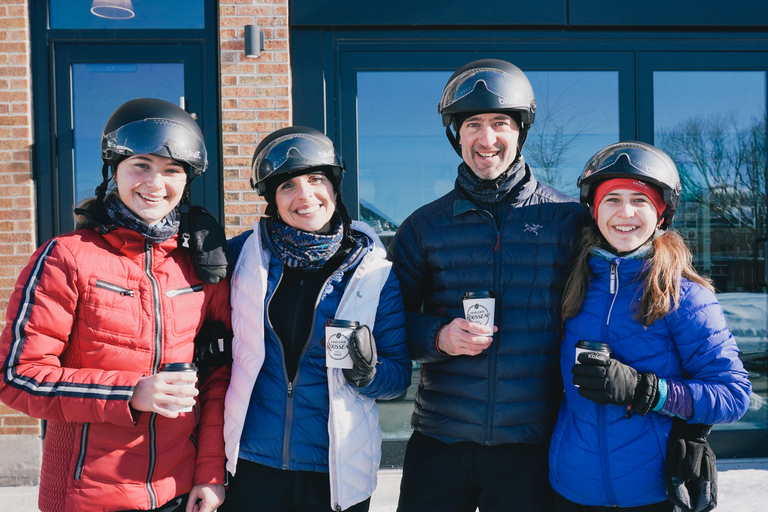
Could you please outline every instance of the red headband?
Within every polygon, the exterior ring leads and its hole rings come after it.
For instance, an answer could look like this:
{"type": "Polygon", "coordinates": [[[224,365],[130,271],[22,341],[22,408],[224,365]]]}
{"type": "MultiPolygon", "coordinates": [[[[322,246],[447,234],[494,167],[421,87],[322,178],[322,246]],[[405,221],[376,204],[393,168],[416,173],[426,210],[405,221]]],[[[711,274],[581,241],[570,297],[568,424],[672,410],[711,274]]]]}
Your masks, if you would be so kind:
{"type": "Polygon", "coordinates": [[[601,203],[604,196],[613,190],[622,189],[630,190],[641,193],[649,198],[656,209],[658,218],[660,218],[666,208],[666,204],[658,188],[650,184],[631,178],[612,178],[602,182],[596,187],[594,197],[594,213],[595,221],[597,221],[598,208],[601,203]]]}

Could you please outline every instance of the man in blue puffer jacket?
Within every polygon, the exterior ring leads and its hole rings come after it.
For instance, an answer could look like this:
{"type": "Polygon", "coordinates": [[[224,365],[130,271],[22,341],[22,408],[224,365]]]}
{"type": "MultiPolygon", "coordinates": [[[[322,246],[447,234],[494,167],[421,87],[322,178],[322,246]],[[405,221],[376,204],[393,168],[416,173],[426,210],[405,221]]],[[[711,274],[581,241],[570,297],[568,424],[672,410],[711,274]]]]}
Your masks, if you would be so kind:
{"type": "Polygon", "coordinates": [[[570,269],[573,240],[587,219],[575,200],[537,181],[520,153],[536,109],[532,87],[523,72],[508,62],[490,59],[473,62],[456,71],[447,84],[439,108],[448,137],[461,159],[455,190],[414,212],[400,227],[389,250],[401,287],[406,313],[407,338],[411,357],[423,365],[412,421],[414,431],[406,451],[398,511],[526,511],[548,510],[551,494],[547,472],[547,450],[563,389],[558,369],[561,322],[559,310],[563,286],[570,269]],[[494,329],[465,321],[461,298],[465,292],[491,292],[496,301],[494,329]]]}

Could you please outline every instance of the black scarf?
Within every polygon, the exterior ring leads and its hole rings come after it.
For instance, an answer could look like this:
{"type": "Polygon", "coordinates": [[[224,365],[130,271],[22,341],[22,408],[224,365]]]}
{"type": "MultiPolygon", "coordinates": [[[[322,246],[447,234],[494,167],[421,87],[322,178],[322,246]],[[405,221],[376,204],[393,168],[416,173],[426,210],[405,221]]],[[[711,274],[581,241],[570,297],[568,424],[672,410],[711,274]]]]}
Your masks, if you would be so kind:
{"type": "Polygon", "coordinates": [[[458,172],[458,182],[461,187],[474,201],[487,204],[493,204],[498,202],[505,197],[514,189],[521,184],[526,176],[525,163],[521,154],[518,159],[503,173],[496,180],[488,180],[480,179],[469,167],[464,161],[459,165],[458,172]]]}
{"type": "Polygon", "coordinates": [[[148,224],[140,218],[132,211],[115,195],[111,194],[105,198],[104,203],[106,211],[109,217],[119,226],[136,231],[140,234],[147,240],[153,243],[161,243],[171,238],[178,232],[179,226],[178,210],[175,208],[169,212],[163,220],[151,225],[148,224]]]}

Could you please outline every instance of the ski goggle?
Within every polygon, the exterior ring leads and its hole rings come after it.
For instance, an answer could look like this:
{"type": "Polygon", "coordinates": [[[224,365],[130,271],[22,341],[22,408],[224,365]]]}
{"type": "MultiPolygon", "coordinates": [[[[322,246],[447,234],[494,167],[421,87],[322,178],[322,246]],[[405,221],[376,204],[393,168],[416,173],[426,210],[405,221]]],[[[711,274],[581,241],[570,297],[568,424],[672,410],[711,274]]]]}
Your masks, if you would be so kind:
{"type": "Polygon", "coordinates": [[[463,73],[451,80],[444,90],[439,105],[438,111],[440,112],[473,93],[481,82],[486,90],[498,97],[499,108],[521,106],[516,99],[520,96],[520,91],[531,87],[510,74],[495,68],[474,68],[463,73]]]}
{"type": "Polygon", "coordinates": [[[153,154],[170,158],[188,164],[195,175],[199,175],[206,170],[208,164],[207,153],[204,142],[199,135],[191,130],[183,124],[172,120],[160,118],[149,118],[124,125],[102,137],[102,154],[106,159],[111,160],[113,154],[128,156],[144,154],[153,154]]]}
{"type": "Polygon", "coordinates": [[[298,133],[292,133],[278,138],[268,144],[254,161],[251,168],[251,175],[254,183],[259,183],[275,174],[289,172],[310,167],[323,166],[332,166],[343,168],[343,164],[336,153],[332,143],[328,140],[312,134],[298,133]]]}

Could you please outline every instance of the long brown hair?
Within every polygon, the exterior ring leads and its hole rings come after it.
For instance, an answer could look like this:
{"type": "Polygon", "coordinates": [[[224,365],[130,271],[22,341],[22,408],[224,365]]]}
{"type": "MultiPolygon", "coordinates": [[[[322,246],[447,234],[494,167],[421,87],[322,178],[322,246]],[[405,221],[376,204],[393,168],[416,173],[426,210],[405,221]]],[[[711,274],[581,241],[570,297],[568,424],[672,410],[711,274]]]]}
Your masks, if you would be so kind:
{"type": "MultiPolygon", "coordinates": [[[[681,236],[671,229],[653,240],[653,252],[646,262],[643,290],[636,319],[647,327],[679,306],[681,279],[683,277],[714,292],[714,287],[709,279],[699,275],[693,267],[691,253],[681,236]]],[[[589,284],[591,272],[588,264],[592,249],[605,243],[596,225],[592,225],[583,229],[573,269],[566,283],[563,298],[562,310],[564,319],[575,317],[581,309],[589,284]]]]}

